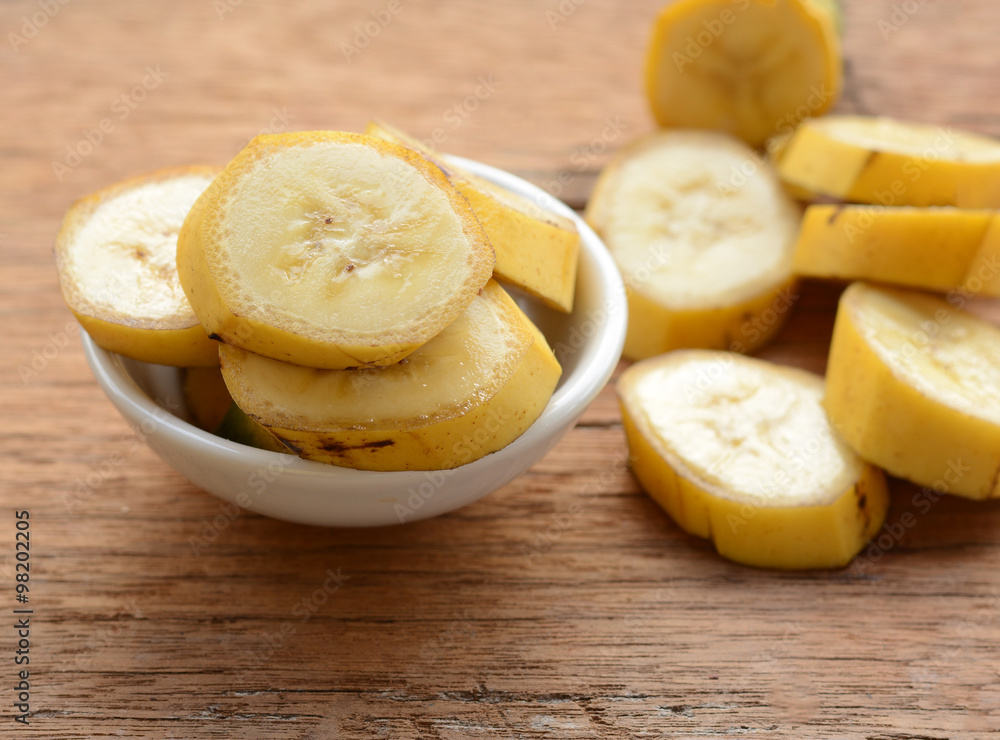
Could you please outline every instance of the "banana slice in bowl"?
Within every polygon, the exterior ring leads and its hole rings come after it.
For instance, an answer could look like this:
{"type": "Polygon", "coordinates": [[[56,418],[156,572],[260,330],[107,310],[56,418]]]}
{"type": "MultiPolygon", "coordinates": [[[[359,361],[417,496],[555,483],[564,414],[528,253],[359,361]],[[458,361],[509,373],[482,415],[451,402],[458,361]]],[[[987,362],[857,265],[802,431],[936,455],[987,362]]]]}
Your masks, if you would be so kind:
{"type": "Polygon", "coordinates": [[[183,367],[218,366],[217,344],[208,337],[183,291],[178,276],[175,259],[178,235],[190,208],[218,174],[219,168],[195,166],[165,169],[115,184],[75,203],[67,213],[56,240],[55,253],[60,285],[65,301],[88,334],[100,347],[141,361],[183,367]]]}
{"type": "MultiPolygon", "coordinates": [[[[573,311],[566,314],[524,297],[517,299],[518,306],[539,329],[563,366],[556,388],[536,420],[509,444],[476,460],[445,470],[370,471],[345,468],[238,444],[206,432],[192,423],[183,402],[182,373],[177,369],[137,362],[100,349],[86,334],[82,338],[86,358],[103,390],[129,423],[139,430],[146,443],[178,472],[203,489],[247,509],[273,517],[306,524],[349,527],[393,525],[433,517],[464,506],[505,485],[536,463],[566,434],[609,379],[620,357],[628,316],[622,279],[599,237],[566,205],[556,202],[551,205],[561,217],[571,220],[582,236],[573,311]]],[[[449,156],[448,161],[526,199],[545,201],[548,194],[509,173],[466,159],[449,156]]]]}
{"type": "Polygon", "coordinates": [[[305,366],[330,369],[392,364],[420,346],[458,317],[490,278],[495,260],[493,249],[470,207],[440,169],[409,149],[372,137],[344,132],[300,132],[259,136],[243,149],[206,191],[189,213],[178,241],[177,266],[182,286],[205,329],[219,340],[268,357],[305,366]]]}
{"type": "Polygon", "coordinates": [[[229,346],[220,348],[223,375],[237,405],[287,446],[305,458],[365,470],[433,470],[454,468],[500,449],[521,435],[540,416],[562,372],[544,337],[495,280],[490,282],[468,308],[439,334],[398,363],[387,367],[355,370],[318,370],[281,362],[229,346]]]}

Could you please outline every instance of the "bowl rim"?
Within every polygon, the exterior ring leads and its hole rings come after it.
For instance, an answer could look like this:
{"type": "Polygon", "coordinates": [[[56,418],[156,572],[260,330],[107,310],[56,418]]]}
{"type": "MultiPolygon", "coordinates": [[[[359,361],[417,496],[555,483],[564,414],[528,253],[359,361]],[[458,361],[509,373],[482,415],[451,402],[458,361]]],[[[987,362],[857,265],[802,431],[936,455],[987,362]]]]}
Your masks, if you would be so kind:
{"type": "MultiPolygon", "coordinates": [[[[448,161],[527,198],[572,220],[581,235],[581,257],[592,261],[597,282],[602,287],[603,319],[601,330],[580,349],[588,361],[578,361],[573,372],[564,378],[537,420],[516,439],[500,450],[452,470],[473,469],[490,465],[490,458],[501,453],[517,457],[533,447],[544,446],[550,437],[574,423],[607,384],[621,357],[627,322],[627,308],[624,284],[614,260],[599,237],[574,210],[540,188],[513,174],[470,159],[447,155],[448,161]]],[[[346,485],[338,493],[349,494],[351,484],[401,483],[432,472],[424,470],[374,471],[341,467],[235,443],[203,430],[160,405],[142,389],[125,364],[144,364],[118,355],[97,346],[84,330],[80,334],[86,360],[99,385],[126,420],[152,418],[158,420],[156,431],[165,431],[176,443],[207,449],[229,460],[255,466],[281,465],[284,472],[301,476],[335,478],[346,485]]]]}

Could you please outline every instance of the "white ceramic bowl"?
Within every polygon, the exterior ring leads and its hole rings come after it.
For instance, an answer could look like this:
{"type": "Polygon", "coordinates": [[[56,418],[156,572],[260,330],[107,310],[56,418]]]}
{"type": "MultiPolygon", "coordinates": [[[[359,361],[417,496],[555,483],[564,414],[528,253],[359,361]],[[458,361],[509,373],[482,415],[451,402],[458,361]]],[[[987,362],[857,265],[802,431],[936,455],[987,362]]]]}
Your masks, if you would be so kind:
{"type": "Polygon", "coordinates": [[[189,423],[180,387],[180,373],[176,368],[140,363],[108,352],[96,346],[85,333],[81,333],[86,358],[101,388],[139,436],[165,461],[195,485],[223,499],[265,515],[294,522],[325,526],[354,527],[397,524],[431,517],[462,507],[505,485],[537,462],[566,434],[609,379],[622,351],[627,317],[625,294],[620,274],[600,239],[570,208],[520,178],[488,166],[455,157],[453,161],[471,171],[574,220],[582,238],[575,306],[572,315],[561,314],[522,297],[516,300],[546,335],[563,367],[562,377],[544,412],[522,436],[503,449],[451,471],[373,472],[342,468],[236,444],[206,432],[189,423]]]}

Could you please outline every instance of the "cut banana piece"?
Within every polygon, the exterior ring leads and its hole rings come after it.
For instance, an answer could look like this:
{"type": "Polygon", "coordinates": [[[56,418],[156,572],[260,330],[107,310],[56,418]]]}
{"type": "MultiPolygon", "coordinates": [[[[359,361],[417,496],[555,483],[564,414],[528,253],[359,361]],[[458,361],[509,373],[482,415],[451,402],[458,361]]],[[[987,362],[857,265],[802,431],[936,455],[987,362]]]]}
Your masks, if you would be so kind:
{"type": "Polygon", "coordinates": [[[1000,208],[1000,140],[944,127],[904,122],[892,119],[855,116],[828,116],[804,121],[787,142],[778,159],[778,172],[786,182],[821,197],[888,206],[956,206],[964,208],[1000,208]]]}
{"type": "Polygon", "coordinates": [[[179,366],[218,366],[217,342],[210,340],[192,309],[178,279],[175,259],[178,233],[191,206],[220,171],[210,167],[183,167],[166,169],[116,184],[75,203],[66,215],[56,240],[55,252],[61,289],[66,303],[92,339],[102,348],[143,362],[179,366]]]}
{"type": "Polygon", "coordinates": [[[796,247],[794,263],[796,274],[809,277],[886,282],[944,292],[958,290],[973,294],[1000,296],[1000,226],[993,211],[946,208],[888,208],[859,205],[813,205],[807,209],[796,247]]]}
{"type": "Polygon", "coordinates": [[[678,0],[667,5],[657,18],[647,52],[646,69],[646,92],[654,115],[661,126],[720,130],[738,137],[755,147],[774,135],[792,129],[805,117],[825,114],[836,102],[842,90],[842,55],[834,16],[809,0],[678,0]]]}
{"type": "Polygon", "coordinates": [[[246,415],[234,401],[229,406],[226,413],[213,431],[215,435],[240,444],[274,452],[291,453],[291,450],[282,443],[265,428],[246,415]]]}
{"type": "Polygon", "coordinates": [[[586,219],[603,238],[624,276],[629,300],[629,321],[624,353],[629,359],[644,359],[676,348],[694,347],[750,352],[760,347],[778,331],[793,303],[792,255],[801,213],[765,162],[743,144],[721,133],[671,130],[644,137],[619,154],[600,175],[586,212],[586,219]]]}
{"type": "Polygon", "coordinates": [[[220,349],[224,378],[236,402],[244,411],[302,457],[347,467],[374,470],[448,469],[468,463],[511,443],[535,421],[549,400],[562,370],[542,335],[497,283],[491,281],[463,314],[425,345],[394,366],[344,371],[316,370],[275,361],[226,345],[220,349]]]}
{"type": "Polygon", "coordinates": [[[548,210],[529,200],[447,162],[441,155],[415,139],[379,121],[372,121],[367,126],[366,133],[411,149],[437,164],[468,200],[496,251],[495,278],[521,289],[552,307],[564,312],[572,311],[577,271],[580,237],[572,221],[548,210]]]}
{"type": "Polygon", "coordinates": [[[838,310],[828,364],[825,405],[833,423],[858,454],[892,474],[944,493],[976,499],[1000,497],[1000,328],[958,310],[942,299],[915,292],[854,283],[843,293],[838,310]]]}
{"type": "Polygon", "coordinates": [[[182,391],[186,407],[196,425],[203,430],[211,432],[217,428],[233,404],[233,401],[226,386],[219,367],[195,367],[182,370],[182,391]]]}
{"type": "Polygon", "coordinates": [[[193,208],[180,235],[177,258],[181,282],[204,328],[222,341],[265,356],[312,367],[334,369],[395,363],[434,336],[463,311],[489,279],[494,263],[493,249],[467,202],[437,167],[410,150],[368,136],[338,132],[304,132],[258,136],[236,156],[193,208]]]}
{"type": "Polygon", "coordinates": [[[675,352],[632,365],[619,379],[618,388],[633,470],[641,485],[685,531],[712,540],[720,555],[746,565],[785,569],[830,568],[846,565],[882,525],[888,508],[888,493],[883,472],[859,459],[834,431],[822,407],[823,380],[811,373],[729,353],[695,350],[675,352]]]}

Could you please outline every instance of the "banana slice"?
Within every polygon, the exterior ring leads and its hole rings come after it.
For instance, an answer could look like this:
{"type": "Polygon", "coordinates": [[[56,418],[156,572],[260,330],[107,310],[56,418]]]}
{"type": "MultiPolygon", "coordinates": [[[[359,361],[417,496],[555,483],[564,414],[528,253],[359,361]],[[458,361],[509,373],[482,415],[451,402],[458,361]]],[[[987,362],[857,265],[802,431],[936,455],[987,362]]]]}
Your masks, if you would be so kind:
{"type": "Polygon", "coordinates": [[[822,408],[823,380],[811,373],[729,353],[692,350],[675,352],[635,364],[620,377],[618,388],[633,470],[641,485],[685,531],[712,540],[720,555],[742,564],[782,569],[831,568],[846,565],[882,525],[888,508],[888,493],[883,472],[862,461],[839,439],[822,408]]]}
{"type": "Polygon", "coordinates": [[[580,237],[572,221],[545,209],[528,199],[507,190],[445,161],[441,155],[417,140],[379,121],[370,121],[365,133],[414,150],[442,168],[457,189],[465,195],[496,251],[495,278],[521,289],[552,307],[567,313],[572,310],[575,289],[580,237]]]}
{"type": "Polygon", "coordinates": [[[964,208],[1000,208],[1000,140],[947,128],[899,121],[894,119],[857,116],[828,116],[804,121],[787,142],[778,159],[778,172],[786,182],[822,197],[887,206],[956,206],[964,208]]]}
{"type": "Polygon", "coordinates": [[[204,327],[222,341],[273,358],[313,367],[334,369],[395,363],[434,336],[463,311],[489,279],[494,261],[493,249],[466,201],[438,168],[410,150],[367,136],[338,132],[304,132],[259,136],[238,154],[192,209],[180,235],[177,258],[181,283],[204,327]]]}
{"type": "Polygon", "coordinates": [[[194,367],[184,369],[182,373],[182,391],[186,407],[196,425],[203,430],[211,432],[217,428],[233,404],[233,400],[226,386],[219,367],[194,367]]]}
{"type": "Polygon", "coordinates": [[[844,438],[859,454],[892,474],[941,492],[977,499],[1000,497],[1000,328],[958,310],[939,298],[919,293],[854,283],[843,294],[838,309],[828,366],[825,405],[831,419],[844,438]]]}
{"type": "Polygon", "coordinates": [[[56,239],[55,254],[63,298],[82,326],[100,347],[140,361],[175,366],[218,366],[217,343],[208,338],[180,285],[175,261],[178,233],[190,208],[218,173],[216,168],[198,166],[165,169],[113,185],[75,203],[67,213],[56,239]]]}
{"type": "Polygon", "coordinates": [[[265,428],[246,415],[236,403],[232,402],[217,426],[212,430],[215,435],[237,443],[265,450],[290,454],[291,450],[281,442],[265,428]]]}
{"type": "Polygon", "coordinates": [[[1000,227],[993,211],[946,208],[888,208],[858,205],[813,205],[807,209],[796,247],[794,261],[795,271],[801,276],[838,279],[879,281],[939,291],[962,290],[970,294],[1000,296],[1000,227]]]}
{"type": "Polygon", "coordinates": [[[560,367],[542,335],[496,282],[491,281],[463,313],[437,336],[400,362],[389,367],[339,371],[311,369],[271,360],[228,345],[220,349],[224,378],[238,406],[302,457],[347,467],[374,470],[448,469],[465,464],[507,445],[525,431],[543,411],[560,375],[560,367]]]}
{"type": "Polygon", "coordinates": [[[780,328],[793,302],[792,254],[801,214],[764,161],[743,144],[721,133],[672,130],[643,137],[619,154],[600,175],[586,212],[587,220],[603,238],[623,274],[629,299],[629,320],[624,355],[638,360],[678,348],[697,347],[750,352],[766,343],[780,328]]]}
{"type": "Polygon", "coordinates": [[[646,92],[654,115],[661,126],[721,130],[740,138],[757,147],[776,134],[793,129],[804,117],[825,114],[836,102],[842,90],[842,55],[834,16],[808,0],[680,0],[666,5],[656,20],[646,59],[646,92]]]}

